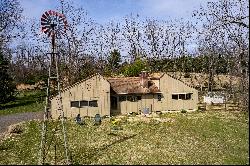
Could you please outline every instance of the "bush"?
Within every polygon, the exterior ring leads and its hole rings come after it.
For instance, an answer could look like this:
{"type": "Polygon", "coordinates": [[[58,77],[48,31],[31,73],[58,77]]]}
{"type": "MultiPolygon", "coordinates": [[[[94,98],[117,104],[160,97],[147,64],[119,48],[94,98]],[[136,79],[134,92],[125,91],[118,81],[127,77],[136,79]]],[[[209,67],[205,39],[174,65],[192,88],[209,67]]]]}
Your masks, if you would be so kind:
{"type": "Polygon", "coordinates": [[[121,125],[122,123],[121,119],[110,118],[112,119],[110,119],[111,125],[111,130],[122,130],[123,129],[121,125]]]}
{"type": "Polygon", "coordinates": [[[130,111],[129,116],[135,117],[135,116],[139,114],[135,112],[131,112],[130,111]]]}
{"type": "Polygon", "coordinates": [[[182,108],[181,113],[186,113],[188,111],[184,109],[183,110],[182,108]]]}
{"type": "Polygon", "coordinates": [[[9,127],[8,132],[11,133],[17,134],[21,134],[24,130],[22,126],[19,124],[15,124],[10,126],[9,127]]]}

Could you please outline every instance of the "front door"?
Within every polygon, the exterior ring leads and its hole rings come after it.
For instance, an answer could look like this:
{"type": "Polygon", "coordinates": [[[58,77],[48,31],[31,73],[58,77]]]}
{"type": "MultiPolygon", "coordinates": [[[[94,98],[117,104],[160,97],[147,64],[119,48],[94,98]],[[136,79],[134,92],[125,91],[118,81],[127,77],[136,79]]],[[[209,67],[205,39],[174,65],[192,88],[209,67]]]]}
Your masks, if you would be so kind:
{"type": "Polygon", "coordinates": [[[111,96],[111,114],[114,115],[120,114],[120,113],[118,109],[118,103],[117,96],[111,96]]]}

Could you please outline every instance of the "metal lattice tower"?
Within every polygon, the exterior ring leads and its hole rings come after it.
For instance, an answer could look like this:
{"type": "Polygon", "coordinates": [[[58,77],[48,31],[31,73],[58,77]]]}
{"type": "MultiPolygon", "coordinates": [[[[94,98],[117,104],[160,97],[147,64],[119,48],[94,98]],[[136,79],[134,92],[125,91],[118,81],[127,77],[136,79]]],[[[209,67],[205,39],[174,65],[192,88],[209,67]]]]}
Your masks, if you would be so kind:
{"type": "Polygon", "coordinates": [[[48,123],[50,115],[51,109],[51,102],[50,100],[53,95],[57,96],[57,111],[60,115],[59,118],[61,122],[60,125],[61,129],[61,133],[63,137],[64,147],[64,151],[66,163],[69,164],[69,157],[67,143],[67,135],[64,120],[64,113],[63,109],[61,93],[60,84],[60,79],[58,66],[59,60],[59,54],[56,49],[55,42],[56,38],[60,38],[64,34],[66,30],[67,24],[66,17],[62,14],[51,10],[44,13],[41,18],[42,32],[48,35],[51,40],[52,47],[50,53],[47,53],[47,55],[50,55],[50,60],[48,72],[47,88],[46,93],[47,93],[46,97],[46,101],[44,111],[44,118],[42,128],[42,136],[40,145],[39,158],[39,164],[45,164],[46,158],[50,149],[51,144],[54,143],[55,151],[55,163],[56,161],[56,147],[57,137],[58,133],[56,133],[58,129],[57,125],[51,130],[53,139],[55,136],[55,140],[48,141],[48,134],[49,130],[48,123]]]}

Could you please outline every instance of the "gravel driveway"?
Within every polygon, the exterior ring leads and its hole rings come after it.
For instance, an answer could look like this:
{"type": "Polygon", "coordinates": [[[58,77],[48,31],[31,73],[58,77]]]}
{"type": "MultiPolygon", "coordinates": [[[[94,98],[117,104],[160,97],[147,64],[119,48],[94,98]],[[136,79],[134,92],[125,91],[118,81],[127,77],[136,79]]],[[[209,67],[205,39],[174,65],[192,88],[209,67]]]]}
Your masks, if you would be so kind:
{"type": "Polygon", "coordinates": [[[30,112],[14,114],[8,115],[0,116],[0,134],[6,131],[10,125],[18,123],[23,121],[27,121],[35,119],[43,119],[43,114],[44,112],[42,111],[38,111],[40,112],[30,112]]]}

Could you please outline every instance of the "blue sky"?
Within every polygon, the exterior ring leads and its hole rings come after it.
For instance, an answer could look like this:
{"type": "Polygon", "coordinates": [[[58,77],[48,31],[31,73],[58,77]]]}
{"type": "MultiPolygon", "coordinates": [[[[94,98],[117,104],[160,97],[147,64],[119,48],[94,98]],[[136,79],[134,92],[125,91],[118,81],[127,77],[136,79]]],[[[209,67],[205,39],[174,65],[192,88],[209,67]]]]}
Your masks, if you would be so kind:
{"type": "MultiPolygon", "coordinates": [[[[148,17],[165,20],[169,19],[178,18],[190,19],[192,11],[200,7],[200,5],[204,5],[209,0],[75,0],[73,1],[76,5],[83,6],[88,12],[90,17],[99,23],[104,23],[108,22],[113,19],[114,20],[119,20],[130,13],[134,13],[138,14],[143,17],[148,17]]],[[[60,0],[20,0],[22,6],[24,10],[24,16],[31,18],[40,19],[41,15],[47,10],[54,9],[60,4],[60,0]]]]}

